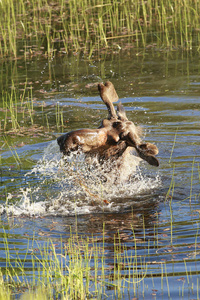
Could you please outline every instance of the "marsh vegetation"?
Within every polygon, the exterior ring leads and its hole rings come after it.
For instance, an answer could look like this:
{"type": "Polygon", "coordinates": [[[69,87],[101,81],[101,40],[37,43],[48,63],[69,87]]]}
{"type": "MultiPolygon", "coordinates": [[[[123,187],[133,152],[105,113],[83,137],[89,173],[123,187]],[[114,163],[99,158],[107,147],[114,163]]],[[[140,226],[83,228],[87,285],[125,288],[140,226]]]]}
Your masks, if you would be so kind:
{"type": "Polygon", "coordinates": [[[112,52],[127,48],[132,48],[136,49],[150,47],[174,50],[179,48],[189,50],[199,46],[200,35],[199,30],[200,26],[199,15],[200,6],[199,1],[185,0],[172,1],[170,0],[149,0],[133,1],[129,0],[117,1],[98,1],[86,0],[82,1],[74,0],[67,1],[63,0],[53,0],[55,1],[41,0],[18,1],[12,0],[2,0],[0,3],[0,18],[1,22],[0,33],[0,56],[4,58],[10,56],[17,58],[22,55],[25,59],[31,56],[45,55],[52,58],[55,54],[59,55],[82,51],[89,58],[95,53],[101,54],[106,51],[112,52]]]}

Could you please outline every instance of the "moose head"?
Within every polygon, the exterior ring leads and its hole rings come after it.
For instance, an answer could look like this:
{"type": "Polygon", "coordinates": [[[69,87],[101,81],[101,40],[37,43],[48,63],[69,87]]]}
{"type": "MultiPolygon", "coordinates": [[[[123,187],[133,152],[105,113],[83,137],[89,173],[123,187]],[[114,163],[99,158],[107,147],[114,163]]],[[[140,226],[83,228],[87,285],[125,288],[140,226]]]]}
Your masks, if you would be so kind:
{"type": "Polygon", "coordinates": [[[105,84],[101,83],[98,84],[98,88],[101,98],[106,105],[108,110],[108,118],[102,120],[101,125],[96,129],[80,129],[66,133],[58,138],[57,141],[61,152],[65,155],[69,155],[72,151],[81,150],[88,157],[96,157],[101,164],[106,160],[115,161],[127,154],[127,149],[135,148],[137,153],[140,158],[146,161],[151,165],[155,166],[159,166],[159,160],[154,156],[158,154],[158,149],[154,144],[142,142],[141,138],[142,132],[141,128],[137,126],[131,121],[128,120],[124,108],[120,102],[117,106],[117,112],[115,109],[113,103],[119,100],[113,84],[109,80],[105,84]]]}

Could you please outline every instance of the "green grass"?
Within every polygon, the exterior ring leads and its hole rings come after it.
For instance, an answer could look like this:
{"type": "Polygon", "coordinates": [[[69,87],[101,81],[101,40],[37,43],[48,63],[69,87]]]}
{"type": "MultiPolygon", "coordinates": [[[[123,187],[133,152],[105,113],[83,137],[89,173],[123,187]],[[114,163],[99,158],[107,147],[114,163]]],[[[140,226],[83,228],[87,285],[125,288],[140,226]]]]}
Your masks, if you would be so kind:
{"type": "Polygon", "coordinates": [[[198,0],[179,0],[175,1],[169,0],[140,0],[136,1],[130,0],[117,1],[89,0],[56,0],[52,1],[44,0],[32,0],[28,1],[18,0],[0,0],[0,56],[3,57],[11,56],[16,57],[22,54],[26,58],[41,54],[53,57],[55,53],[63,54],[73,52],[83,51],[88,58],[95,52],[99,52],[113,50],[117,51],[122,48],[133,47],[137,49],[140,47],[155,47],[160,49],[167,48],[173,50],[179,48],[190,50],[199,46],[200,36],[200,22],[199,18],[200,4],[198,0]]]}
{"type": "MultiPolygon", "coordinates": [[[[103,299],[100,297],[104,297],[109,300],[111,296],[108,291],[112,291],[113,299],[123,299],[124,295],[131,295],[135,297],[142,295],[144,296],[149,288],[150,293],[155,290],[164,295],[170,297],[172,292],[171,283],[180,281],[179,288],[179,298],[184,297],[188,290],[199,299],[199,279],[196,271],[191,271],[190,265],[194,260],[198,261],[196,249],[198,245],[199,226],[193,236],[195,243],[189,251],[192,256],[188,261],[188,253],[185,253],[182,263],[182,267],[180,272],[172,267],[173,272],[169,272],[170,265],[180,265],[181,261],[178,259],[176,263],[173,259],[163,260],[159,257],[165,253],[166,247],[163,248],[160,234],[155,228],[154,233],[156,239],[159,239],[159,244],[155,244],[153,249],[151,243],[145,243],[145,237],[139,236],[134,232],[139,228],[132,228],[133,232],[133,241],[130,248],[130,244],[123,241],[124,231],[115,234],[112,249],[112,255],[109,250],[111,245],[107,248],[105,244],[107,240],[104,229],[100,240],[92,237],[82,237],[75,233],[71,233],[67,240],[57,239],[55,244],[51,239],[41,244],[33,237],[29,241],[23,255],[17,251],[9,248],[9,239],[4,231],[4,249],[6,256],[4,261],[7,267],[0,269],[0,299],[6,299],[10,300],[14,296],[19,295],[21,300],[26,299],[39,299],[43,295],[42,299],[103,299]],[[155,251],[154,259],[149,261],[151,249],[155,251]],[[143,255],[140,254],[141,245],[144,249],[143,255]],[[159,277],[159,284],[154,282],[159,277]],[[109,264],[105,261],[109,258],[109,264]],[[27,269],[26,263],[30,263],[27,269]],[[153,270],[156,270],[155,275],[153,270]]],[[[166,248],[176,254],[180,254],[175,241],[175,245],[170,245],[166,248]]],[[[192,246],[189,242],[187,246],[192,246]]]]}
{"type": "Polygon", "coordinates": [[[6,235],[4,241],[6,256],[6,267],[0,271],[0,291],[1,299],[11,299],[11,295],[16,294],[22,294],[21,299],[39,299],[39,295],[43,294],[46,299],[76,299],[87,299],[87,297],[95,297],[94,299],[105,293],[105,287],[113,289],[114,293],[120,295],[123,290],[127,290],[127,285],[125,288],[124,283],[127,282],[136,290],[138,285],[142,282],[146,275],[147,271],[147,265],[143,259],[137,256],[137,252],[128,253],[118,237],[114,243],[114,255],[113,259],[114,263],[114,269],[109,270],[105,262],[106,254],[104,247],[104,240],[101,245],[93,238],[85,239],[72,234],[67,243],[63,243],[61,239],[56,245],[50,240],[42,247],[34,240],[28,244],[26,252],[23,259],[17,252],[11,255],[6,235]],[[32,267],[26,271],[25,262],[31,254],[32,260],[32,267]],[[123,266],[122,260],[127,258],[127,265],[123,266]],[[124,276],[122,272],[124,269],[129,276],[124,276]],[[37,250],[32,246],[37,243],[37,250]]]}
{"type": "Polygon", "coordinates": [[[27,135],[29,136],[54,131],[55,129],[58,131],[63,131],[64,125],[63,110],[60,106],[59,102],[55,103],[53,108],[46,107],[44,102],[41,103],[33,100],[32,89],[28,89],[25,84],[23,89],[19,90],[18,86],[14,86],[14,83],[12,87],[6,91],[2,91],[0,106],[0,136],[5,134],[23,136],[27,135]],[[50,122],[50,118],[52,119],[53,125],[50,122]]]}

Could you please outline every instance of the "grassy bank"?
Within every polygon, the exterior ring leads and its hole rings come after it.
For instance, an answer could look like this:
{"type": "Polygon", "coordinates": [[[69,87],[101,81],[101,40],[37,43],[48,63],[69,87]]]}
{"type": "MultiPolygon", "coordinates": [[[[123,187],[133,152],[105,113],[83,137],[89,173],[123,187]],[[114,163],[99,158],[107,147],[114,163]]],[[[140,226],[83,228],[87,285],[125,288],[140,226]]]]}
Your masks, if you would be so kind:
{"type": "Polygon", "coordinates": [[[82,51],[89,57],[96,51],[100,52],[106,49],[118,50],[122,48],[133,47],[137,49],[139,47],[153,47],[175,49],[180,47],[184,49],[189,50],[199,45],[200,37],[200,21],[199,17],[200,5],[199,1],[195,0],[177,0],[179,1],[165,0],[160,1],[156,0],[140,0],[136,1],[130,0],[117,1],[71,0],[32,0],[28,1],[18,0],[2,0],[0,3],[0,57],[12,56],[16,58],[21,54],[25,57],[43,54],[51,57],[56,53],[65,54],[71,51],[75,52],[82,51]]]}

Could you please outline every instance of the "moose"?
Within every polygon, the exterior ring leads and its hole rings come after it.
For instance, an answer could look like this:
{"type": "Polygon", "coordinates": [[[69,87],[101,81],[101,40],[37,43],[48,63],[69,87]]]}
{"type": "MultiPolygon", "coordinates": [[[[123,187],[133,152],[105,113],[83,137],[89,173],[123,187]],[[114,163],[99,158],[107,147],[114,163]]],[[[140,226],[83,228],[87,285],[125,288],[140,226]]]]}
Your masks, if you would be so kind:
{"type": "Polygon", "coordinates": [[[98,88],[101,98],[106,105],[108,110],[108,117],[102,120],[101,125],[96,129],[80,129],[66,133],[57,138],[57,142],[63,155],[69,155],[74,151],[81,151],[85,153],[86,157],[91,159],[96,158],[99,164],[103,164],[106,160],[111,164],[117,162],[118,169],[123,163],[124,158],[130,153],[130,150],[134,148],[141,159],[146,161],[153,166],[159,166],[159,160],[154,156],[158,154],[158,148],[153,144],[148,142],[146,143],[142,142],[141,135],[142,137],[142,131],[140,127],[135,125],[133,122],[128,120],[124,108],[120,102],[117,106],[117,110],[116,112],[113,103],[118,101],[119,99],[113,84],[109,80],[105,84],[101,83],[98,84],[98,88]]]}

